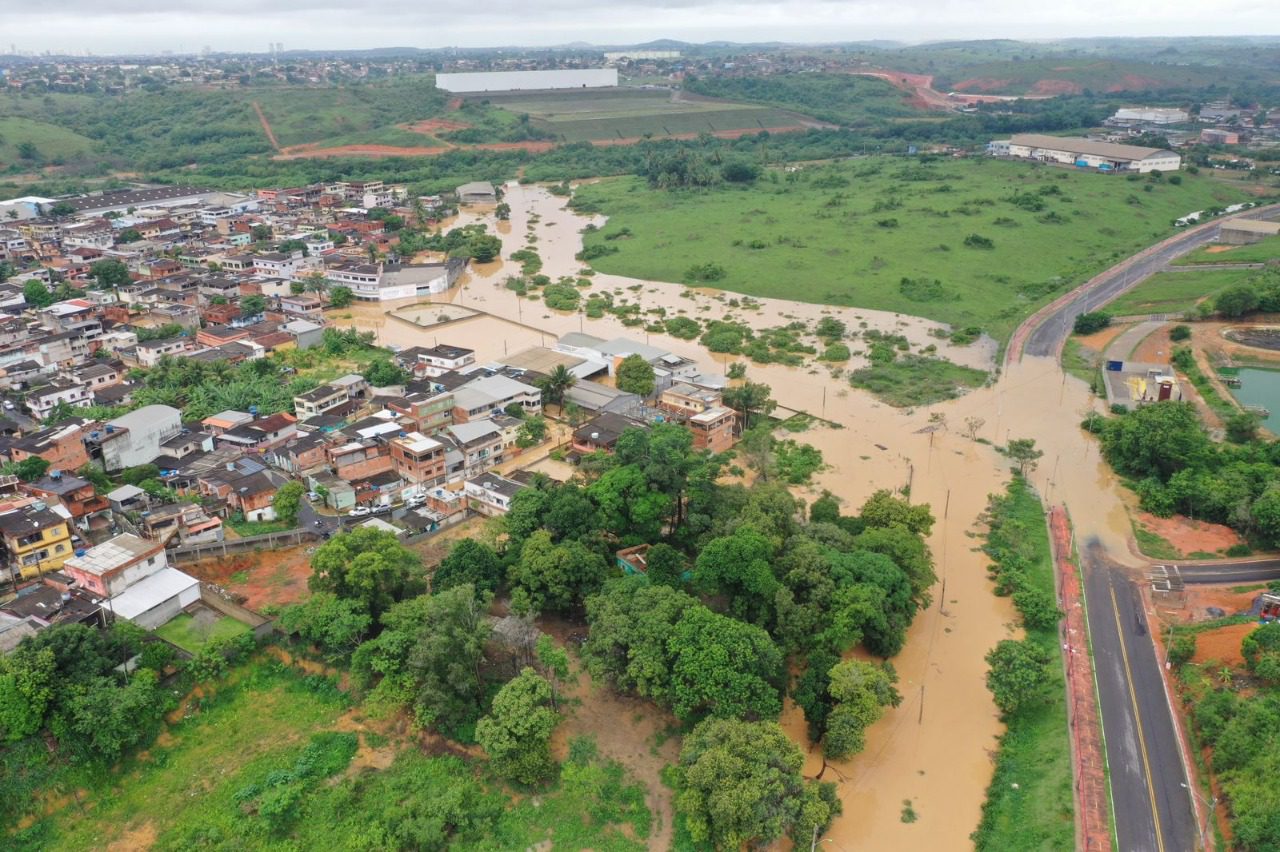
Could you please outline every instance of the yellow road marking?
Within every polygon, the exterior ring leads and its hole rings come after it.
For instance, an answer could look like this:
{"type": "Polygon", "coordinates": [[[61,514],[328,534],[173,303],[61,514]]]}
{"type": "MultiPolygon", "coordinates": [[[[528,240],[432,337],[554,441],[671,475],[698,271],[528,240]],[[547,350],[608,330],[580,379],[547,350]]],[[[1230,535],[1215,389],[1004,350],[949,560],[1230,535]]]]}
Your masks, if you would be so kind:
{"type": "Polygon", "coordinates": [[[1144,775],[1149,794],[1158,851],[1163,852],[1164,848],[1159,816],[1147,749],[1145,744],[1140,713],[1133,684],[1133,679],[1127,654],[1127,650],[1123,637],[1123,632],[1114,585],[1109,583],[1113,613],[1116,623],[1118,637],[1138,736],[1143,765],[1144,775]]]}

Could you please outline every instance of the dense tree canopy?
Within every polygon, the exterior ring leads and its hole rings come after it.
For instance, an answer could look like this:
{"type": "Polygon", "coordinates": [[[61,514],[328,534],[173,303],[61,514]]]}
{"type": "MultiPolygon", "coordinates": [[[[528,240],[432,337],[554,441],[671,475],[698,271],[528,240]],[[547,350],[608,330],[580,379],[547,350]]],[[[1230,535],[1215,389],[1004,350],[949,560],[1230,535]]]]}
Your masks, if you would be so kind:
{"type": "Polygon", "coordinates": [[[476,724],[476,738],[488,755],[496,772],[503,777],[524,784],[534,784],[547,779],[555,769],[550,752],[550,738],[560,718],[552,705],[552,686],[531,668],[525,668],[518,676],[504,685],[494,698],[490,712],[476,724]]]}
{"type": "Polygon", "coordinates": [[[320,546],[312,557],[311,565],[313,573],[308,585],[315,592],[328,591],[339,597],[361,601],[370,617],[376,620],[394,603],[425,591],[424,576],[418,555],[401,545],[394,533],[365,527],[338,534],[320,546]]]}

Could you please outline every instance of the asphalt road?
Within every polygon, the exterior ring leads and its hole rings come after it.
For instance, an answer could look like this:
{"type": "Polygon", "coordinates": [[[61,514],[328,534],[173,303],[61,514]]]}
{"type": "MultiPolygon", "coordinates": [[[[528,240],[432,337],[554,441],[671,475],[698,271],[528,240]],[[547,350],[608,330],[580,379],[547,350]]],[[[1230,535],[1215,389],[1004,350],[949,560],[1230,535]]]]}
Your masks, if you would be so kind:
{"type": "Polygon", "coordinates": [[[1234,584],[1267,582],[1280,579],[1280,559],[1237,560],[1217,563],[1184,565],[1167,564],[1164,571],[1170,578],[1179,579],[1185,584],[1234,584]]]}
{"type": "MultiPolygon", "coordinates": [[[[1188,231],[1182,238],[1162,246],[1147,256],[1139,258],[1130,265],[1112,269],[1099,276],[1096,284],[1065,303],[1041,322],[1027,338],[1023,352],[1035,356],[1055,356],[1070,332],[1076,316],[1082,313],[1097,310],[1160,270],[1170,262],[1180,256],[1214,241],[1217,237],[1219,228],[1215,226],[1201,231],[1188,231]]],[[[1240,214],[1240,218],[1258,218],[1273,219],[1280,215],[1280,208],[1240,214]]]]}
{"type": "Polygon", "coordinates": [[[1091,541],[1082,554],[1089,631],[1092,644],[1119,852],[1155,852],[1193,850],[1198,844],[1197,828],[1173,720],[1165,691],[1156,647],[1148,631],[1138,588],[1125,569],[1110,562],[1097,540],[1091,541]]]}

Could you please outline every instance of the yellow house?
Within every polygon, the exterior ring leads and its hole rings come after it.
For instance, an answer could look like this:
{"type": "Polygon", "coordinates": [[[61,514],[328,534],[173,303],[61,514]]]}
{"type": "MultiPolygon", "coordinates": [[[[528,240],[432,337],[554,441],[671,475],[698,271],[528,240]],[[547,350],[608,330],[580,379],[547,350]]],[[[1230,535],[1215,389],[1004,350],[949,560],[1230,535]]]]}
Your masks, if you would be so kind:
{"type": "Polygon", "coordinates": [[[5,564],[11,575],[31,578],[60,568],[73,553],[69,524],[66,519],[47,508],[27,506],[0,514],[0,539],[3,543],[5,564]]]}

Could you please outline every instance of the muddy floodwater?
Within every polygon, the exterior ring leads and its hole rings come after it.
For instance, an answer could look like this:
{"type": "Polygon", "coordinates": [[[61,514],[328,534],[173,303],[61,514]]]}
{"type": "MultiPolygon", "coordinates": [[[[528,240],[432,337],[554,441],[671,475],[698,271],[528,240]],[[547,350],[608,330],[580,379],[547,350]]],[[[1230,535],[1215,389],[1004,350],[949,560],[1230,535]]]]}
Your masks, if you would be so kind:
{"type": "MultiPolygon", "coordinates": [[[[834,376],[830,368],[750,364],[750,378],[769,384],[781,407],[816,414],[843,428],[818,427],[795,437],[820,447],[829,466],[801,496],[809,500],[828,488],[853,512],[875,489],[910,487],[911,499],[929,503],[937,520],[930,540],[939,578],[930,608],[917,616],[904,651],[894,660],[904,701],[868,731],[866,751],[855,758],[828,766],[823,779],[837,782],[845,811],[830,830],[828,848],[850,850],[967,849],[979,820],[1001,723],[985,684],[985,653],[1001,639],[1017,635],[1011,602],[993,594],[980,544],[980,519],[989,494],[1002,490],[1009,476],[1009,462],[994,449],[1011,438],[1033,437],[1044,453],[1030,480],[1048,501],[1066,503],[1081,540],[1097,536],[1117,560],[1130,561],[1131,528],[1114,479],[1100,459],[1096,442],[1078,427],[1088,410],[1102,408],[1081,381],[1065,376],[1053,359],[1030,358],[1006,368],[997,381],[955,400],[915,410],[894,409],[834,376]],[[909,824],[900,821],[903,802],[909,800],[919,819],[909,824]],[[977,417],[976,439],[969,438],[965,420],[977,417]],[[934,413],[943,415],[943,424],[929,422],[934,413]]],[[[723,371],[735,357],[713,355],[695,342],[627,328],[611,316],[593,320],[521,299],[503,285],[519,265],[501,261],[472,268],[459,287],[434,302],[465,306],[488,314],[427,329],[387,316],[414,301],[353,306],[348,322],[377,331],[380,342],[409,346],[442,342],[474,348],[482,362],[535,345],[551,345],[559,334],[579,330],[601,337],[632,336],[695,359],[708,371],[723,371]]],[[[993,370],[994,346],[956,347],[929,334],[933,321],[890,313],[760,298],[759,311],[729,308],[730,293],[596,274],[591,287],[617,291],[645,305],[700,318],[731,316],[760,328],[833,315],[857,330],[860,325],[906,335],[915,350],[934,343],[943,357],[977,368],[993,370]]],[[[512,219],[502,227],[505,255],[521,247],[524,234],[533,234],[547,276],[577,275],[582,226],[604,219],[578,216],[541,187],[510,185],[505,189],[512,219]]],[[[781,720],[787,731],[808,751],[802,715],[790,704],[781,720]]],[[[819,754],[811,752],[805,771],[812,777],[823,767],[819,754]]],[[[486,220],[485,214],[463,213],[453,225],[486,220]]]]}

